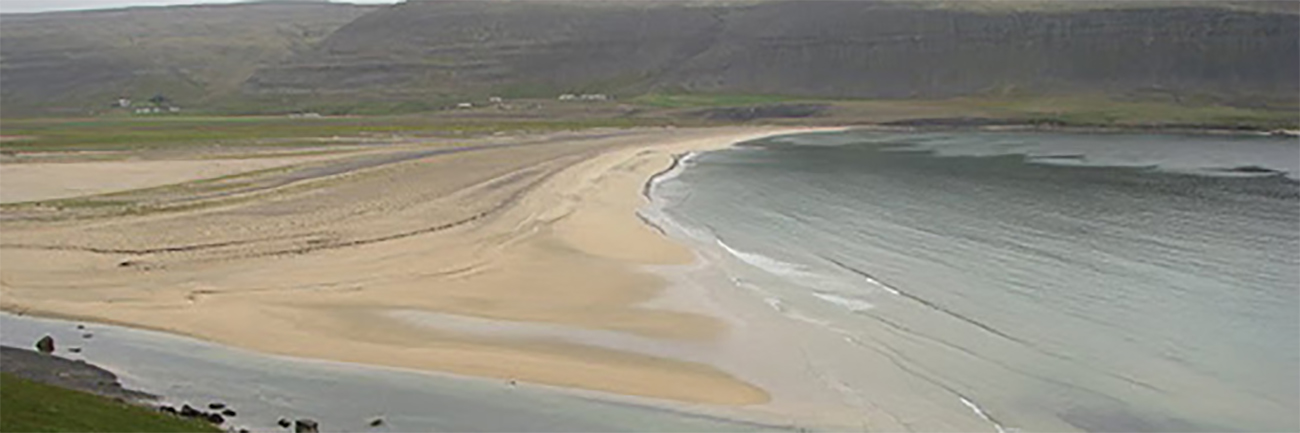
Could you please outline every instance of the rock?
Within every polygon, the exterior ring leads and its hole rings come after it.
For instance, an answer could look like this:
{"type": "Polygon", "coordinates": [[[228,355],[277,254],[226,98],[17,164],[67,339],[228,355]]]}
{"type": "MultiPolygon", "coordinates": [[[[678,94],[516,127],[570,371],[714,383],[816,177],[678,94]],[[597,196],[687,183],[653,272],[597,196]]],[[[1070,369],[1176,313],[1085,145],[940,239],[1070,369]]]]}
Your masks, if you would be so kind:
{"type": "Polygon", "coordinates": [[[237,415],[237,414],[234,410],[227,408],[223,410],[222,410],[221,414],[228,417],[233,417],[237,415]]]}
{"type": "Polygon", "coordinates": [[[85,329],[85,326],[82,324],[78,324],[76,327],[76,329],[81,330],[85,329]]]}
{"type": "Polygon", "coordinates": [[[179,415],[179,413],[174,407],[166,405],[164,405],[159,407],[159,410],[165,413],[167,413],[175,415],[179,415]]]}
{"type": "Polygon", "coordinates": [[[208,408],[214,410],[219,410],[225,408],[226,406],[224,403],[216,402],[208,404],[208,408]]]}
{"type": "Polygon", "coordinates": [[[44,353],[49,354],[55,351],[55,346],[54,341],[52,337],[47,335],[40,339],[36,342],[35,346],[40,352],[44,353]]]}
{"type": "Polygon", "coordinates": [[[291,426],[292,424],[289,420],[284,418],[280,418],[277,422],[277,426],[278,425],[283,428],[287,428],[291,426]]]}
{"type": "Polygon", "coordinates": [[[88,333],[84,333],[81,335],[83,339],[89,339],[93,337],[93,333],[92,333],[86,332],[88,333]]]}
{"type": "Polygon", "coordinates": [[[294,433],[319,433],[319,426],[316,421],[308,419],[299,419],[294,422],[294,433]]]}
{"type": "Polygon", "coordinates": [[[203,417],[211,423],[219,425],[225,422],[225,420],[223,416],[217,413],[208,413],[203,417]]]}
{"type": "Polygon", "coordinates": [[[81,353],[82,349],[79,347],[71,347],[73,348],[69,348],[69,351],[73,353],[81,353]]]}
{"type": "Polygon", "coordinates": [[[1268,168],[1252,165],[1245,166],[1240,166],[1227,169],[1223,171],[1239,173],[1264,174],[1277,174],[1282,172],[1268,168]]]}
{"type": "Polygon", "coordinates": [[[241,428],[241,429],[238,430],[237,433],[250,433],[249,430],[241,428]]]}
{"type": "Polygon", "coordinates": [[[381,418],[375,418],[369,421],[369,426],[374,427],[382,426],[384,424],[384,420],[381,418]]]}
{"type": "Polygon", "coordinates": [[[184,417],[193,418],[201,416],[202,412],[186,404],[182,406],[179,414],[184,417]]]}

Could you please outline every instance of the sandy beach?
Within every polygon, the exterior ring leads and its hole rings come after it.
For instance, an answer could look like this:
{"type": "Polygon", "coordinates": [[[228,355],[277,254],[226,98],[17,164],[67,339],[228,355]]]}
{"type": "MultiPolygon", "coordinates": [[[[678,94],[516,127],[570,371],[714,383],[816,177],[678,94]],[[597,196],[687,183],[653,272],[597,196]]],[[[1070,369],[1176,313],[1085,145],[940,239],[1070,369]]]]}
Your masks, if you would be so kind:
{"type": "MultiPolygon", "coordinates": [[[[619,130],[572,133],[517,147],[487,147],[366,167],[187,209],[51,221],[7,217],[0,240],[2,307],[7,311],[84,319],[165,331],[268,353],[437,371],[696,403],[749,406],[770,401],[770,392],[719,366],[664,355],[656,346],[709,348],[728,337],[727,322],[697,311],[646,305],[664,295],[666,283],[643,266],[689,264],[694,254],[636,218],[645,201],[640,191],[648,178],[670,166],[674,153],[724,147],[743,140],[807,129],[759,127],[728,128],[619,130]],[[620,335],[634,342],[620,347],[620,335]]],[[[99,183],[111,185],[114,170],[86,170],[82,177],[105,173],[99,183]]]]}

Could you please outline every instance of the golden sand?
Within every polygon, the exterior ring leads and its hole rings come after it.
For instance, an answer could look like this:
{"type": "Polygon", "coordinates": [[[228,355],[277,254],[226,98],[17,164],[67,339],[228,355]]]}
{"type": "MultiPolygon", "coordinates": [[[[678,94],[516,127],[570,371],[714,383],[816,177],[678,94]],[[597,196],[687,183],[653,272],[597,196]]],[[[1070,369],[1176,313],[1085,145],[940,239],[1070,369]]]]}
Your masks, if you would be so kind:
{"type": "MultiPolygon", "coordinates": [[[[563,135],[532,145],[440,155],[296,184],[246,200],[191,210],[61,222],[5,221],[0,227],[0,305],[6,310],[82,318],[167,331],[269,353],[441,371],[692,402],[751,405],[768,400],[768,393],[714,366],[555,338],[444,329],[397,319],[388,312],[402,310],[600,331],[639,338],[707,344],[725,337],[725,323],[708,315],[643,306],[663,291],[661,278],[638,270],[642,264],[687,264],[693,254],[642,223],[634,213],[645,202],[639,191],[650,176],[670,166],[673,153],[723,147],[738,141],[797,130],[757,128],[599,131],[563,135]]],[[[112,170],[86,170],[84,176],[111,176],[112,170]]]]}

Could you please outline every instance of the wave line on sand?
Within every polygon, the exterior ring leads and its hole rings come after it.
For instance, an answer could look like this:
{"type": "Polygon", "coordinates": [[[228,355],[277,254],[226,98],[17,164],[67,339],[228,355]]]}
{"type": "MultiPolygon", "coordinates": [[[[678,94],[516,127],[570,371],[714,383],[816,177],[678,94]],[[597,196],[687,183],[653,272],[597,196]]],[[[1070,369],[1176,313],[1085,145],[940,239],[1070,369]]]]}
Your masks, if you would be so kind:
{"type": "Polygon", "coordinates": [[[721,238],[715,238],[716,244],[731,255],[750,265],[779,276],[807,276],[808,274],[806,266],[787,262],[760,254],[747,252],[738,250],[725,243],[721,238]]]}

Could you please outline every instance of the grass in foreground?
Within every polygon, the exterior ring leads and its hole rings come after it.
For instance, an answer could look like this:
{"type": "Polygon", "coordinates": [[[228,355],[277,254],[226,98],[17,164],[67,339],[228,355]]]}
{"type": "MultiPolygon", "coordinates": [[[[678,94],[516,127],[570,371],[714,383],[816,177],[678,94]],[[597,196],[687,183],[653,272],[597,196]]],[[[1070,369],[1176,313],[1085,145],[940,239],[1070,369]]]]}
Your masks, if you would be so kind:
{"type": "Polygon", "coordinates": [[[218,428],[202,421],[175,417],[143,407],[135,406],[87,393],[60,388],[30,381],[5,373],[0,373],[0,432],[222,432],[218,428]]]}

